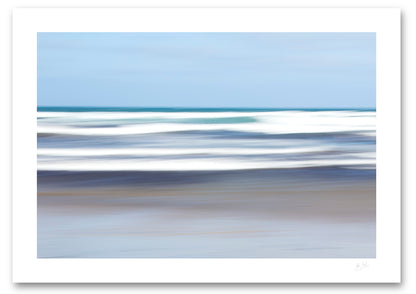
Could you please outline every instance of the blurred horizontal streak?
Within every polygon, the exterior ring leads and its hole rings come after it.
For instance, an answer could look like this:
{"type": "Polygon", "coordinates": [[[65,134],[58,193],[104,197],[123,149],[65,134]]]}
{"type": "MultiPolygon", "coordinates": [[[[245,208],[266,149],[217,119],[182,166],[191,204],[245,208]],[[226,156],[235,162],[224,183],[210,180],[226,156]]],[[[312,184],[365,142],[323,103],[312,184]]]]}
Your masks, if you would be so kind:
{"type": "Polygon", "coordinates": [[[206,110],[156,109],[152,112],[135,109],[114,110],[80,109],[38,111],[38,257],[43,258],[132,258],[239,257],[295,258],[299,257],[354,258],[375,257],[376,199],[376,153],[375,110],[326,111],[322,110],[206,110]]]}

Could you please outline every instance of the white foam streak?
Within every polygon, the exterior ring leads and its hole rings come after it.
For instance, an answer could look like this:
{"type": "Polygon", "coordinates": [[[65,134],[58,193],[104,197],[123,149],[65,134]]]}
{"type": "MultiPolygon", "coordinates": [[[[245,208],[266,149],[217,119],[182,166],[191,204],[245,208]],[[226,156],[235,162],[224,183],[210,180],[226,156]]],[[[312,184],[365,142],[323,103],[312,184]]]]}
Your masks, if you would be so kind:
{"type": "Polygon", "coordinates": [[[211,119],[220,118],[230,118],[247,117],[268,116],[273,115],[277,112],[37,112],[37,118],[63,119],[72,120],[112,120],[135,119],[158,119],[162,120],[171,119],[202,119],[207,118],[211,119]]]}
{"type": "Polygon", "coordinates": [[[37,154],[41,156],[87,156],[91,157],[98,156],[151,156],[178,155],[195,155],[199,154],[222,155],[261,155],[284,154],[319,152],[331,151],[333,149],[321,147],[305,147],[303,148],[274,148],[276,149],[268,148],[196,148],[180,148],[176,149],[160,148],[120,148],[108,149],[104,148],[100,149],[82,148],[44,148],[38,149],[37,154]]]}
{"type": "Polygon", "coordinates": [[[370,159],[354,159],[332,160],[289,161],[275,161],[271,162],[261,161],[242,161],[234,159],[217,161],[208,159],[189,159],[167,160],[108,160],[104,161],[98,160],[84,160],[77,161],[75,160],[57,162],[53,161],[38,161],[38,170],[61,171],[204,171],[227,170],[236,170],[282,168],[297,168],[314,167],[337,166],[343,165],[348,166],[353,166],[374,165],[374,160],[370,159]]]}
{"type": "Polygon", "coordinates": [[[77,121],[110,120],[154,119],[162,121],[169,119],[207,119],[228,118],[251,117],[265,122],[277,121],[281,122],[288,121],[297,121],[301,119],[316,123],[323,121],[327,122],[345,120],[350,121],[361,121],[365,120],[372,124],[375,120],[376,116],[375,112],[334,111],[318,111],[314,112],[304,111],[270,111],[266,112],[37,112],[37,118],[43,118],[43,123],[52,120],[65,121],[70,122],[77,121]]]}

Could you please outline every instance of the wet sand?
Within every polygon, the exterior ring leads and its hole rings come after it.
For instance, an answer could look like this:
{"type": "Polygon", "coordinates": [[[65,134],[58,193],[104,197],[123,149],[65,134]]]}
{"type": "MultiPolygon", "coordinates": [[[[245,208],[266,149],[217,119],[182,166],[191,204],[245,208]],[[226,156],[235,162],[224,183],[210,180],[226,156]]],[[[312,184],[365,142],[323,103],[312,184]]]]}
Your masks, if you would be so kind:
{"type": "Polygon", "coordinates": [[[271,258],[371,258],[376,256],[376,207],[375,170],[357,170],[338,168],[234,171],[225,172],[38,172],[38,257],[45,258],[271,258]]]}

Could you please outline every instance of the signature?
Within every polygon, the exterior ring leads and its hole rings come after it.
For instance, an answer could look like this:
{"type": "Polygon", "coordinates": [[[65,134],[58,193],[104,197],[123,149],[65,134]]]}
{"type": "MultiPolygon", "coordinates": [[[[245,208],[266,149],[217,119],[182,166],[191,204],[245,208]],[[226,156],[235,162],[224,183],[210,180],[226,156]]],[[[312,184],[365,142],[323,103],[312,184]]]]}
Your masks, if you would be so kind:
{"type": "Polygon", "coordinates": [[[369,264],[366,260],[365,262],[361,262],[356,264],[355,269],[355,271],[360,271],[364,269],[369,267],[369,264]]]}

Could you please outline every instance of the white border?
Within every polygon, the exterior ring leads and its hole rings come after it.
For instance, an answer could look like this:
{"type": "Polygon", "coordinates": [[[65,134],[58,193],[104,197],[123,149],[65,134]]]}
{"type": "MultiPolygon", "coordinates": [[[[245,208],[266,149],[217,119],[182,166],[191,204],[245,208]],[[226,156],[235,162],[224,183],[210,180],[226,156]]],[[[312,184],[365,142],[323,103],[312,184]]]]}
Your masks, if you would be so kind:
{"type": "Polygon", "coordinates": [[[194,282],[228,282],[239,283],[254,282],[319,283],[323,282],[394,283],[400,282],[400,178],[400,11],[395,9],[322,9],[230,8],[155,8],[119,9],[15,9],[13,13],[13,282],[194,282]],[[223,32],[377,32],[377,257],[373,259],[37,259],[36,246],[36,98],[37,32],[223,32]],[[357,272],[356,265],[364,262],[368,266],[357,272]]]}

